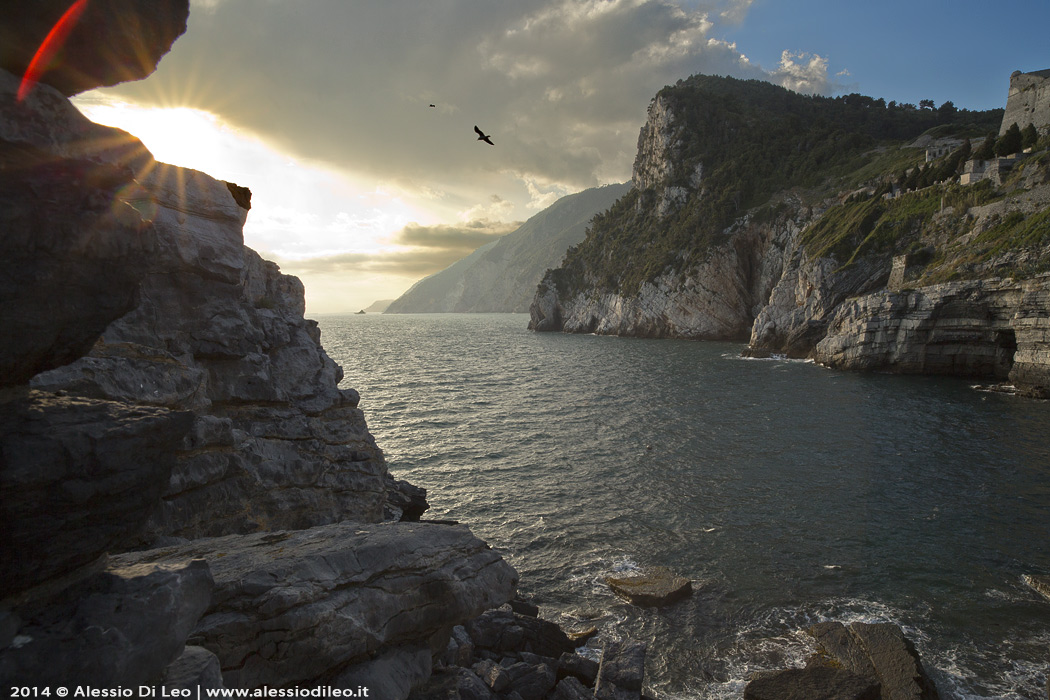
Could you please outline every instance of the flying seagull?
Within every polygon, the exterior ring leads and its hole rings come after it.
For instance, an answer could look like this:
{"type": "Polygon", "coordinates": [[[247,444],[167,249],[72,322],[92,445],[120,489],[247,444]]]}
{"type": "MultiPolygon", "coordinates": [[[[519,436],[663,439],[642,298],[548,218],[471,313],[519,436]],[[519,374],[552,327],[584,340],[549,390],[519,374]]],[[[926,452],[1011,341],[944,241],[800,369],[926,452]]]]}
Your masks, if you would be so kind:
{"type": "Polygon", "coordinates": [[[490,140],[490,136],[483,133],[483,132],[479,127],[475,125],[474,130],[478,135],[478,140],[486,142],[490,145],[494,145],[492,141],[490,140]]]}

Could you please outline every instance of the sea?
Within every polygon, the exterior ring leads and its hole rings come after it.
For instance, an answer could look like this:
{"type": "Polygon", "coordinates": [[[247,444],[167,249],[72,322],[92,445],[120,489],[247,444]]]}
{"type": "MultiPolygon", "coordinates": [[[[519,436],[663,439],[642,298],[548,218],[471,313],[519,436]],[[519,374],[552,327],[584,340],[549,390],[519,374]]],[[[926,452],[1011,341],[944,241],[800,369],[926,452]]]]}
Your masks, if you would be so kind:
{"type": "Polygon", "coordinates": [[[892,622],[904,628],[944,698],[1044,699],[1050,658],[1050,602],[1023,583],[1024,574],[1050,574],[1050,403],[994,392],[960,379],[833,371],[803,360],[741,358],[742,344],[529,332],[521,314],[319,315],[323,346],[345,371],[342,387],[358,389],[366,419],[395,477],[426,488],[431,507],[423,519],[452,519],[467,525],[518,569],[521,594],[539,604],[542,616],[571,629],[598,628],[586,655],[609,639],[629,638],[647,641],[646,690],[656,700],[740,698],[751,673],[801,665],[813,650],[803,629],[822,620],[892,622]],[[650,565],[666,566],[695,582],[691,598],[662,608],[638,608],[616,597],[604,577],[650,565]]]}

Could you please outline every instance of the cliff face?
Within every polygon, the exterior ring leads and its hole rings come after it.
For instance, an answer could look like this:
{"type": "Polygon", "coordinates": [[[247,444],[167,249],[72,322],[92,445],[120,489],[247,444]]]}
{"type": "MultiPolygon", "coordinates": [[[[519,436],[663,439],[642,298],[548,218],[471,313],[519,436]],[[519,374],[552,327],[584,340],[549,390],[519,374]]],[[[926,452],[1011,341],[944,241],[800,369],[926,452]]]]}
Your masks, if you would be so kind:
{"type": "Polygon", "coordinates": [[[565,197],[525,222],[519,229],[483,247],[444,270],[419,281],[386,309],[386,313],[467,312],[523,313],[527,311],[538,282],[546,270],[559,264],[567,249],[583,240],[588,224],[595,214],[605,210],[630,189],[627,185],[610,185],[584,191],[565,197]]]}
{"type": "MultiPolygon", "coordinates": [[[[390,697],[402,697],[429,677],[431,658],[444,652],[452,628],[513,597],[518,577],[509,565],[465,528],[423,523],[381,522],[385,513],[421,513],[419,490],[394,482],[358,408],[357,391],[337,389],[343,372],[323,351],[317,324],[304,318],[303,285],[242,245],[248,192],[198,172],[157,163],[133,136],[86,121],[58,90],[41,83],[23,101],[16,98],[20,78],[0,69],[0,221],[4,229],[0,270],[5,338],[0,351],[0,543],[8,560],[0,590],[0,684],[123,687],[162,684],[169,688],[312,684],[351,673],[410,679],[390,697]]],[[[146,3],[139,18],[120,13],[117,28],[186,6],[175,0],[146,3]]],[[[142,55],[163,55],[172,39],[161,39],[142,55]]],[[[43,16],[66,3],[40,2],[32,6],[43,16]]]]}
{"type": "Polygon", "coordinates": [[[1011,76],[1005,112],[999,134],[1003,135],[1015,122],[1022,129],[1031,123],[1042,133],[1050,132],[1050,70],[1028,73],[1016,72],[1011,76]]]}
{"type": "MultiPolygon", "coordinates": [[[[718,173],[731,175],[710,140],[759,138],[768,127],[756,116],[760,136],[749,137],[747,117],[729,122],[721,106],[709,110],[681,88],[664,90],[651,102],[647,124],[641,129],[632,198],[606,217],[562,268],[546,274],[531,307],[530,329],[700,339],[750,339],[747,354],[810,357],[834,367],[918,373],[951,374],[1010,381],[1032,396],[1047,394],[1046,369],[1050,364],[1039,320],[1046,317],[1044,272],[1050,269],[1050,160],[1042,150],[1020,161],[1001,187],[967,188],[952,184],[926,184],[912,192],[898,191],[890,179],[898,174],[866,165],[869,181],[841,194],[829,186],[786,189],[743,213],[714,233],[704,233],[701,212],[719,192],[718,173]],[[646,268],[654,272],[634,286],[629,271],[646,268]],[[890,292],[891,270],[899,268],[890,292]]],[[[853,163],[875,162],[892,151],[887,146],[857,151],[853,163]]],[[[878,110],[864,101],[863,115],[847,114],[847,124],[878,110]]],[[[757,178],[768,172],[760,162],[749,171],[757,178]]],[[[775,175],[770,181],[789,183],[789,175],[775,175]]],[[[747,159],[746,145],[732,158],[747,159]]],[[[781,107],[790,114],[794,103],[788,99],[781,107]]]]}

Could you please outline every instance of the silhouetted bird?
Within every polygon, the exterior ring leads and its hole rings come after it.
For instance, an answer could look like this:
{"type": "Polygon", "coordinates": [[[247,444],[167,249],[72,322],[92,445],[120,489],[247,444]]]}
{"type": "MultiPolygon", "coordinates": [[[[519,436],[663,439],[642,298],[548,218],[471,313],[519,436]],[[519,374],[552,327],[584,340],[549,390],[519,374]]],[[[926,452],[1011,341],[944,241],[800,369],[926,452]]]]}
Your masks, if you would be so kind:
{"type": "Polygon", "coordinates": [[[494,145],[492,141],[490,140],[490,136],[483,133],[479,127],[475,125],[474,130],[478,135],[478,140],[486,142],[490,145],[494,145]]]}
{"type": "Polygon", "coordinates": [[[429,107],[434,108],[432,107],[436,107],[436,105],[434,104],[429,104],[429,107]]]}

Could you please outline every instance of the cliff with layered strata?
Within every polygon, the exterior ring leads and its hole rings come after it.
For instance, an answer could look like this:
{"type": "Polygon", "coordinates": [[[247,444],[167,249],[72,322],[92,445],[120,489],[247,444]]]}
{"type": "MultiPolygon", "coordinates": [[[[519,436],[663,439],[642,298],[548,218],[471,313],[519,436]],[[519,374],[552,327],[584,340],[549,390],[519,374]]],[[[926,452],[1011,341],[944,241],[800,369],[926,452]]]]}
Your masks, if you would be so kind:
{"type": "MultiPolygon", "coordinates": [[[[1043,304],[1050,263],[1050,162],[1045,141],[1012,161],[1013,167],[1001,182],[962,187],[956,182],[965,154],[956,150],[926,165],[919,135],[944,114],[912,114],[857,95],[824,102],[735,81],[699,77],[660,92],[650,105],[648,121],[641,131],[631,193],[597,219],[588,238],[540,283],[530,311],[533,330],[749,341],[748,354],[808,357],[839,368],[960,375],[1011,382],[1033,396],[1047,395],[1046,369],[1050,363],[1042,327],[1050,310],[1043,304]],[[807,115],[824,130],[813,131],[797,119],[807,115]],[[793,126],[778,133],[777,119],[793,126]]],[[[954,120],[930,130],[933,135],[978,133],[996,113],[953,113],[954,120]]]]}
{"type": "MultiPolygon", "coordinates": [[[[186,1],[122,0],[116,14],[85,14],[52,78],[61,90],[42,80],[21,98],[21,77],[6,70],[26,62],[17,52],[5,52],[0,77],[0,282],[5,339],[0,348],[0,531],[6,569],[0,588],[0,685],[122,688],[146,685],[185,688],[310,686],[338,679],[377,679],[400,698],[430,678],[432,659],[446,652],[453,630],[513,598],[518,577],[512,567],[464,526],[413,522],[426,507],[419,489],[395,483],[358,407],[357,391],[337,388],[343,372],[323,351],[317,324],[304,318],[303,285],[244,246],[242,234],[250,193],[199,172],[157,163],[136,138],[86,120],[63,95],[110,82],[77,67],[80,54],[101,55],[83,45],[127,35],[142,43],[129,56],[155,64],[185,27],[186,1]]],[[[44,2],[5,9],[5,29],[43,26],[64,3],[44,2]]],[[[118,50],[109,71],[120,79],[142,75],[127,70],[118,50]]]]}

